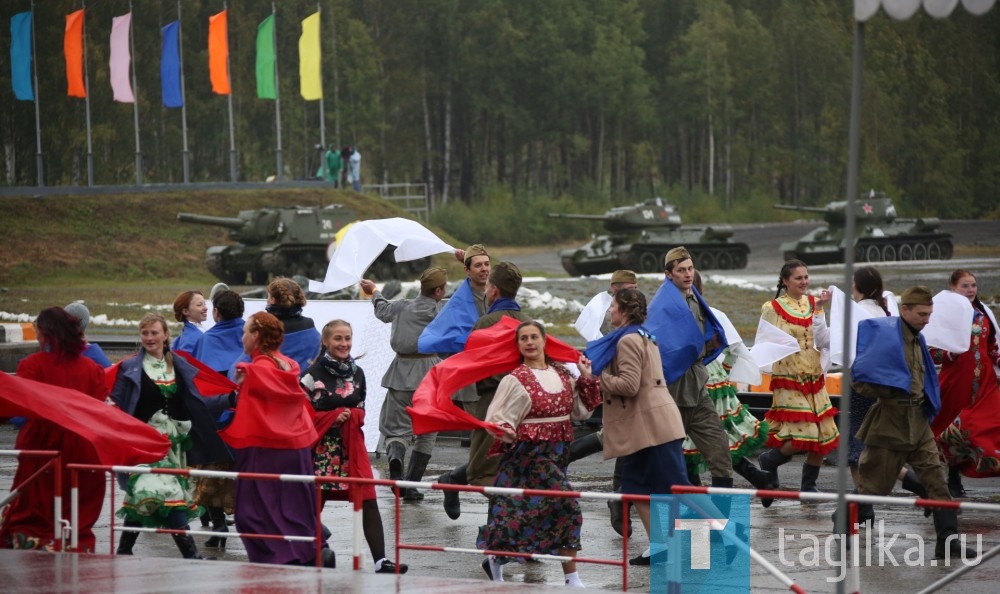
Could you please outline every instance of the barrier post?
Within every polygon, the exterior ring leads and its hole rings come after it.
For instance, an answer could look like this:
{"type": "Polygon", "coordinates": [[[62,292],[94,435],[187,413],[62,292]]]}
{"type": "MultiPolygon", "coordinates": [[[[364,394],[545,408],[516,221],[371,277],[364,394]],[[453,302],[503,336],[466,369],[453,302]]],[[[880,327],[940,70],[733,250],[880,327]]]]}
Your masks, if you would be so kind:
{"type": "Polygon", "coordinates": [[[631,501],[620,499],[622,507],[622,529],[623,533],[622,556],[622,569],[623,591],[628,591],[628,564],[629,528],[631,525],[630,513],[631,501]]]}
{"type": "Polygon", "coordinates": [[[61,456],[58,454],[52,458],[52,469],[54,473],[54,492],[55,496],[54,509],[54,520],[53,524],[54,534],[54,548],[57,553],[63,551],[62,501],[62,476],[61,471],[62,467],[61,460],[61,456]]]}
{"type": "Polygon", "coordinates": [[[353,520],[352,542],[353,554],[353,569],[356,571],[361,569],[361,538],[363,530],[362,526],[363,514],[362,510],[363,506],[361,485],[357,483],[351,483],[349,486],[349,492],[353,510],[352,516],[353,520]]]}
{"type": "Polygon", "coordinates": [[[79,552],[79,499],[78,470],[75,468],[70,469],[71,475],[70,506],[71,504],[70,535],[71,540],[69,550],[73,552],[79,552]]]}
{"type": "Polygon", "coordinates": [[[322,552],[323,538],[323,528],[321,516],[324,503],[322,497],[322,483],[318,481],[314,481],[315,499],[316,524],[315,529],[315,565],[319,568],[323,568],[322,552]]]}

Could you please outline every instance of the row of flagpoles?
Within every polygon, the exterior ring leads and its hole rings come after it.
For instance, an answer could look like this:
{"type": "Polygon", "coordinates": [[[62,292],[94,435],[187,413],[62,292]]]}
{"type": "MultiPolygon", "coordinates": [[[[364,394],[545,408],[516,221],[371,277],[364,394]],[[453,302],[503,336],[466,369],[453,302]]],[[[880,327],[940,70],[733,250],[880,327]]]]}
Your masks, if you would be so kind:
{"type": "MultiPolygon", "coordinates": [[[[34,24],[34,0],[30,10],[11,17],[11,53],[12,87],[16,99],[35,102],[37,184],[43,186],[44,182],[34,24]]],[[[134,42],[132,24],[132,4],[130,0],[128,14],[112,18],[109,67],[114,101],[133,104],[135,143],[135,166],[136,184],[142,184],[142,157],[140,143],[138,103],[135,96],[137,82],[134,64],[134,42]]],[[[181,108],[183,148],[183,182],[190,183],[190,171],[182,53],[181,0],[177,0],[177,19],[162,28],[161,77],[162,104],[165,108],[181,108]]],[[[87,186],[94,186],[94,176],[85,19],[86,1],[80,9],[67,15],[64,40],[68,96],[85,99],[87,135],[87,186]]],[[[228,5],[224,2],[222,11],[209,17],[208,51],[210,83],[213,93],[227,96],[228,104],[231,182],[237,181],[236,153],[228,44],[228,5]]],[[[277,180],[281,180],[283,169],[282,144],[275,24],[276,8],[272,1],[272,13],[259,24],[256,41],[256,82],[258,99],[275,100],[277,180]]],[[[300,95],[306,101],[319,101],[321,145],[326,146],[321,70],[320,8],[317,3],[317,12],[303,19],[299,42],[300,73],[300,95]]]]}

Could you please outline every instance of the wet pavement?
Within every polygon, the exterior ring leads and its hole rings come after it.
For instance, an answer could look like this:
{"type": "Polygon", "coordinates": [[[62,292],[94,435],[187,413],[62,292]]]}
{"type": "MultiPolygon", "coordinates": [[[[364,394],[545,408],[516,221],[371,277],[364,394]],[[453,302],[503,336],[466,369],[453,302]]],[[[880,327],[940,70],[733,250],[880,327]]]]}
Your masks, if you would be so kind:
{"type": "MultiPolygon", "coordinates": [[[[399,578],[370,575],[373,561],[363,543],[362,577],[351,574],[352,519],[348,503],[327,503],[322,518],[333,534],[330,543],[338,556],[338,569],[332,571],[280,568],[284,571],[296,571],[313,586],[294,581],[306,588],[327,591],[384,591],[392,589],[420,592],[494,591],[480,566],[482,556],[451,552],[402,551],[402,561],[410,565],[409,573],[399,578]],[[318,580],[315,573],[338,575],[318,580]]],[[[836,584],[826,581],[838,572],[826,562],[823,546],[831,530],[832,503],[808,504],[779,500],[768,510],[755,503],[751,507],[751,546],[808,591],[835,592],[836,584]],[[815,559],[813,541],[819,542],[819,557],[815,559]]],[[[871,565],[860,570],[862,591],[910,593],[919,590],[948,573],[948,568],[929,565],[933,550],[933,525],[918,509],[878,507],[878,518],[885,521],[884,532],[900,533],[879,566],[879,551],[874,549],[871,565]],[[903,557],[915,558],[916,535],[926,540],[926,566],[917,567],[903,557]]],[[[443,494],[431,491],[422,503],[401,503],[402,541],[407,543],[454,547],[474,548],[478,527],[485,521],[487,509],[485,497],[462,493],[462,516],[454,522],[442,511],[443,494]]],[[[222,575],[232,579],[221,591],[258,590],[245,580],[249,570],[243,570],[246,553],[239,539],[229,539],[225,552],[202,550],[219,559],[209,562],[183,561],[168,535],[142,534],[135,549],[137,559],[155,557],[176,560],[163,567],[182,568],[183,583],[215,587],[222,575]],[[213,574],[212,565],[225,564],[226,569],[213,574]]],[[[610,529],[606,502],[583,499],[583,557],[621,558],[622,539],[610,529]]],[[[526,584],[537,588],[562,586],[561,570],[554,562],[507,564],[504,575],[511,585],[526,584]]],[[[571,479],[578,490],[609,492],[613,463],[594,455],[570,466],[571,479]]],[[[1000,562],[990,559],[942,591],[972,593],[995,593],[1000,582],[1000,562]]],[[[966,510],[960,517],[960,529],[974,540],[979,533],[985,550],[1000,544],[1000,515],[966,510]]],[[[468,450],[455,438],[441,438],[425,477],[432,482],[442,472],[465,461],[468,450]]],[[[614,566],[578,564],[580,575],[589,589],[622,590],[622,571],[614,566]]],[[[971,501],[991,502],[1000,491],[1000,479],[965,479],[971,501]]],[[[393,497],[387,489],[377,488],[389,555],[393,555],[393,497]]],[[[753,592],[787,591],[786,587],[759,565],[750,565],[753,592]]],[[[168,591],[140,581],[141,571],[131,563],[110,573],[127,577],[125,591],[168,591]]],[[[38,577],[36,572],[10,558],[11,553],[0,556],[0,582],[11,584],[3,575],[13,579],[23,571],[38,577]]],[[[630,591],[650,591],[649,567],[629,567],[628,576],[630,591]]],[[[97,527],[98,553],[109,552],[110,504],[106,504],[97,527]]],[[[0,492],[7,492],[17,462],[13,458],[0,457],[0,492]]],[[[797,460],[780,468],[783,485],[797,485],[801,464],[797,460]]],[[[636,519],[634,539],[629,542],[629,556],[639,555],[646,545],[646,536],[636,519]]],[[[819,484],[823,491],[834,491],[836,469],[828,466],[821,472],[819,484]]],[[[0,426],[0,449],[11,449],[15,434],[9,424],[0,426]]],[[[372,458],[376,470],[385,472],[384,459],[372,458]]],[[[749,487],[741,478],[736,478],[736,487],[749,487]]],[[[273,579],[259,572],[262,585],[273,579]]],[[[206,537],[196,537],[200,545],[206,537]]]]}

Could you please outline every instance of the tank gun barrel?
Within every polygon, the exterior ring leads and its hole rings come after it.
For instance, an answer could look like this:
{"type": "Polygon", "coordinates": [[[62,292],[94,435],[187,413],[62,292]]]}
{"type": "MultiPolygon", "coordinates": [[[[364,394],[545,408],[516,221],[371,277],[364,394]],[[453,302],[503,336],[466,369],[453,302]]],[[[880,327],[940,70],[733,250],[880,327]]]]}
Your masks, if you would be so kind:
{"type": "Polygon", "coordinates": [[[822,213],[826,213],[827,209],[822,207],[802,206],[779,204],[773,204],[773,208],[777,209],[797,211],[805,212],[822,213]]]}
{"type": "Polygon", "coordinates": [[[559,213],[548,213],[548,218],[574,219],[579,220],[585,220],[604,221],[608,219],[607,215],[589,214],[559,213]]]}
{"type": "Polygon", "coordinates": [[[177,216],[178,220],[182,222],[225,227],[231,229],[241,229],[245,224],[244,220],[237,218],[211,216],[188,213],[179,213],[177,216]]]}

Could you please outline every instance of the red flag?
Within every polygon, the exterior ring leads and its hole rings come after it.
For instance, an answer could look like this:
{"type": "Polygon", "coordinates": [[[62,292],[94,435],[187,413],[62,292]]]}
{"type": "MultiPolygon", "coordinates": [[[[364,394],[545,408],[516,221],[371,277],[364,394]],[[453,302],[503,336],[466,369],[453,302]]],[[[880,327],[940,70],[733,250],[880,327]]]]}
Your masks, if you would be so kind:
{"type": "Polygon", "coordinates": [[[219,433],[223,440],[233,448],[260,447],[280,449],[297,449],[309,447],[319,439],[314,422],[315,414],[299,382],[297,373],[281,370],[272,366],[241,363],[236,366],[245,372],[245,378],[242,385],[233,422],[219,433]]]}
{"type": "Polygon", "coordinates": [[[84,9],[67,14],[64,38],[64,49],[66,65],[67,89],[68,96],[72,97],[85,98],[86,94],[83,72],[83,39],[84,9]]]}
{"type": "Polygon", "coordinates": [[[16,376],[0,373],[0,416],[23,416],[46,419],[92,443],[102,465],[131,465],[149,463],[161,460],[168,452],[170,445],[169,440],[153,428],[118,409],[81,392],[16,376]]]}
{"type": "MultiPolygon", "coordinates": [[[[483,428],[499,434],[494,424],[479,420],[453,403],[451,396],[461,388],[494,375],[511,371],[522,362],[515,338],[516,329],[523,322],[505,315],[493,326],[472,332],[467,340],[465,350],[444,360],[433,367],[421,382],[414,394],[412,406],[406,408],[412,419],[414,434],[421,434],[444,431],[483,428]]],[[[554,361],[577,363],[580,357],[579,350],[549,335],[546,339],[545,351],[547,356],[554,361]]]]}
{"type": "Polygon", "coordinates": [[[210,79],[213,93],[221,95],[227,95],[231,92],[228,68],[228,44],[227,21],[227,9],[209,17],[209,29],[208,46],[210,79]]]}

